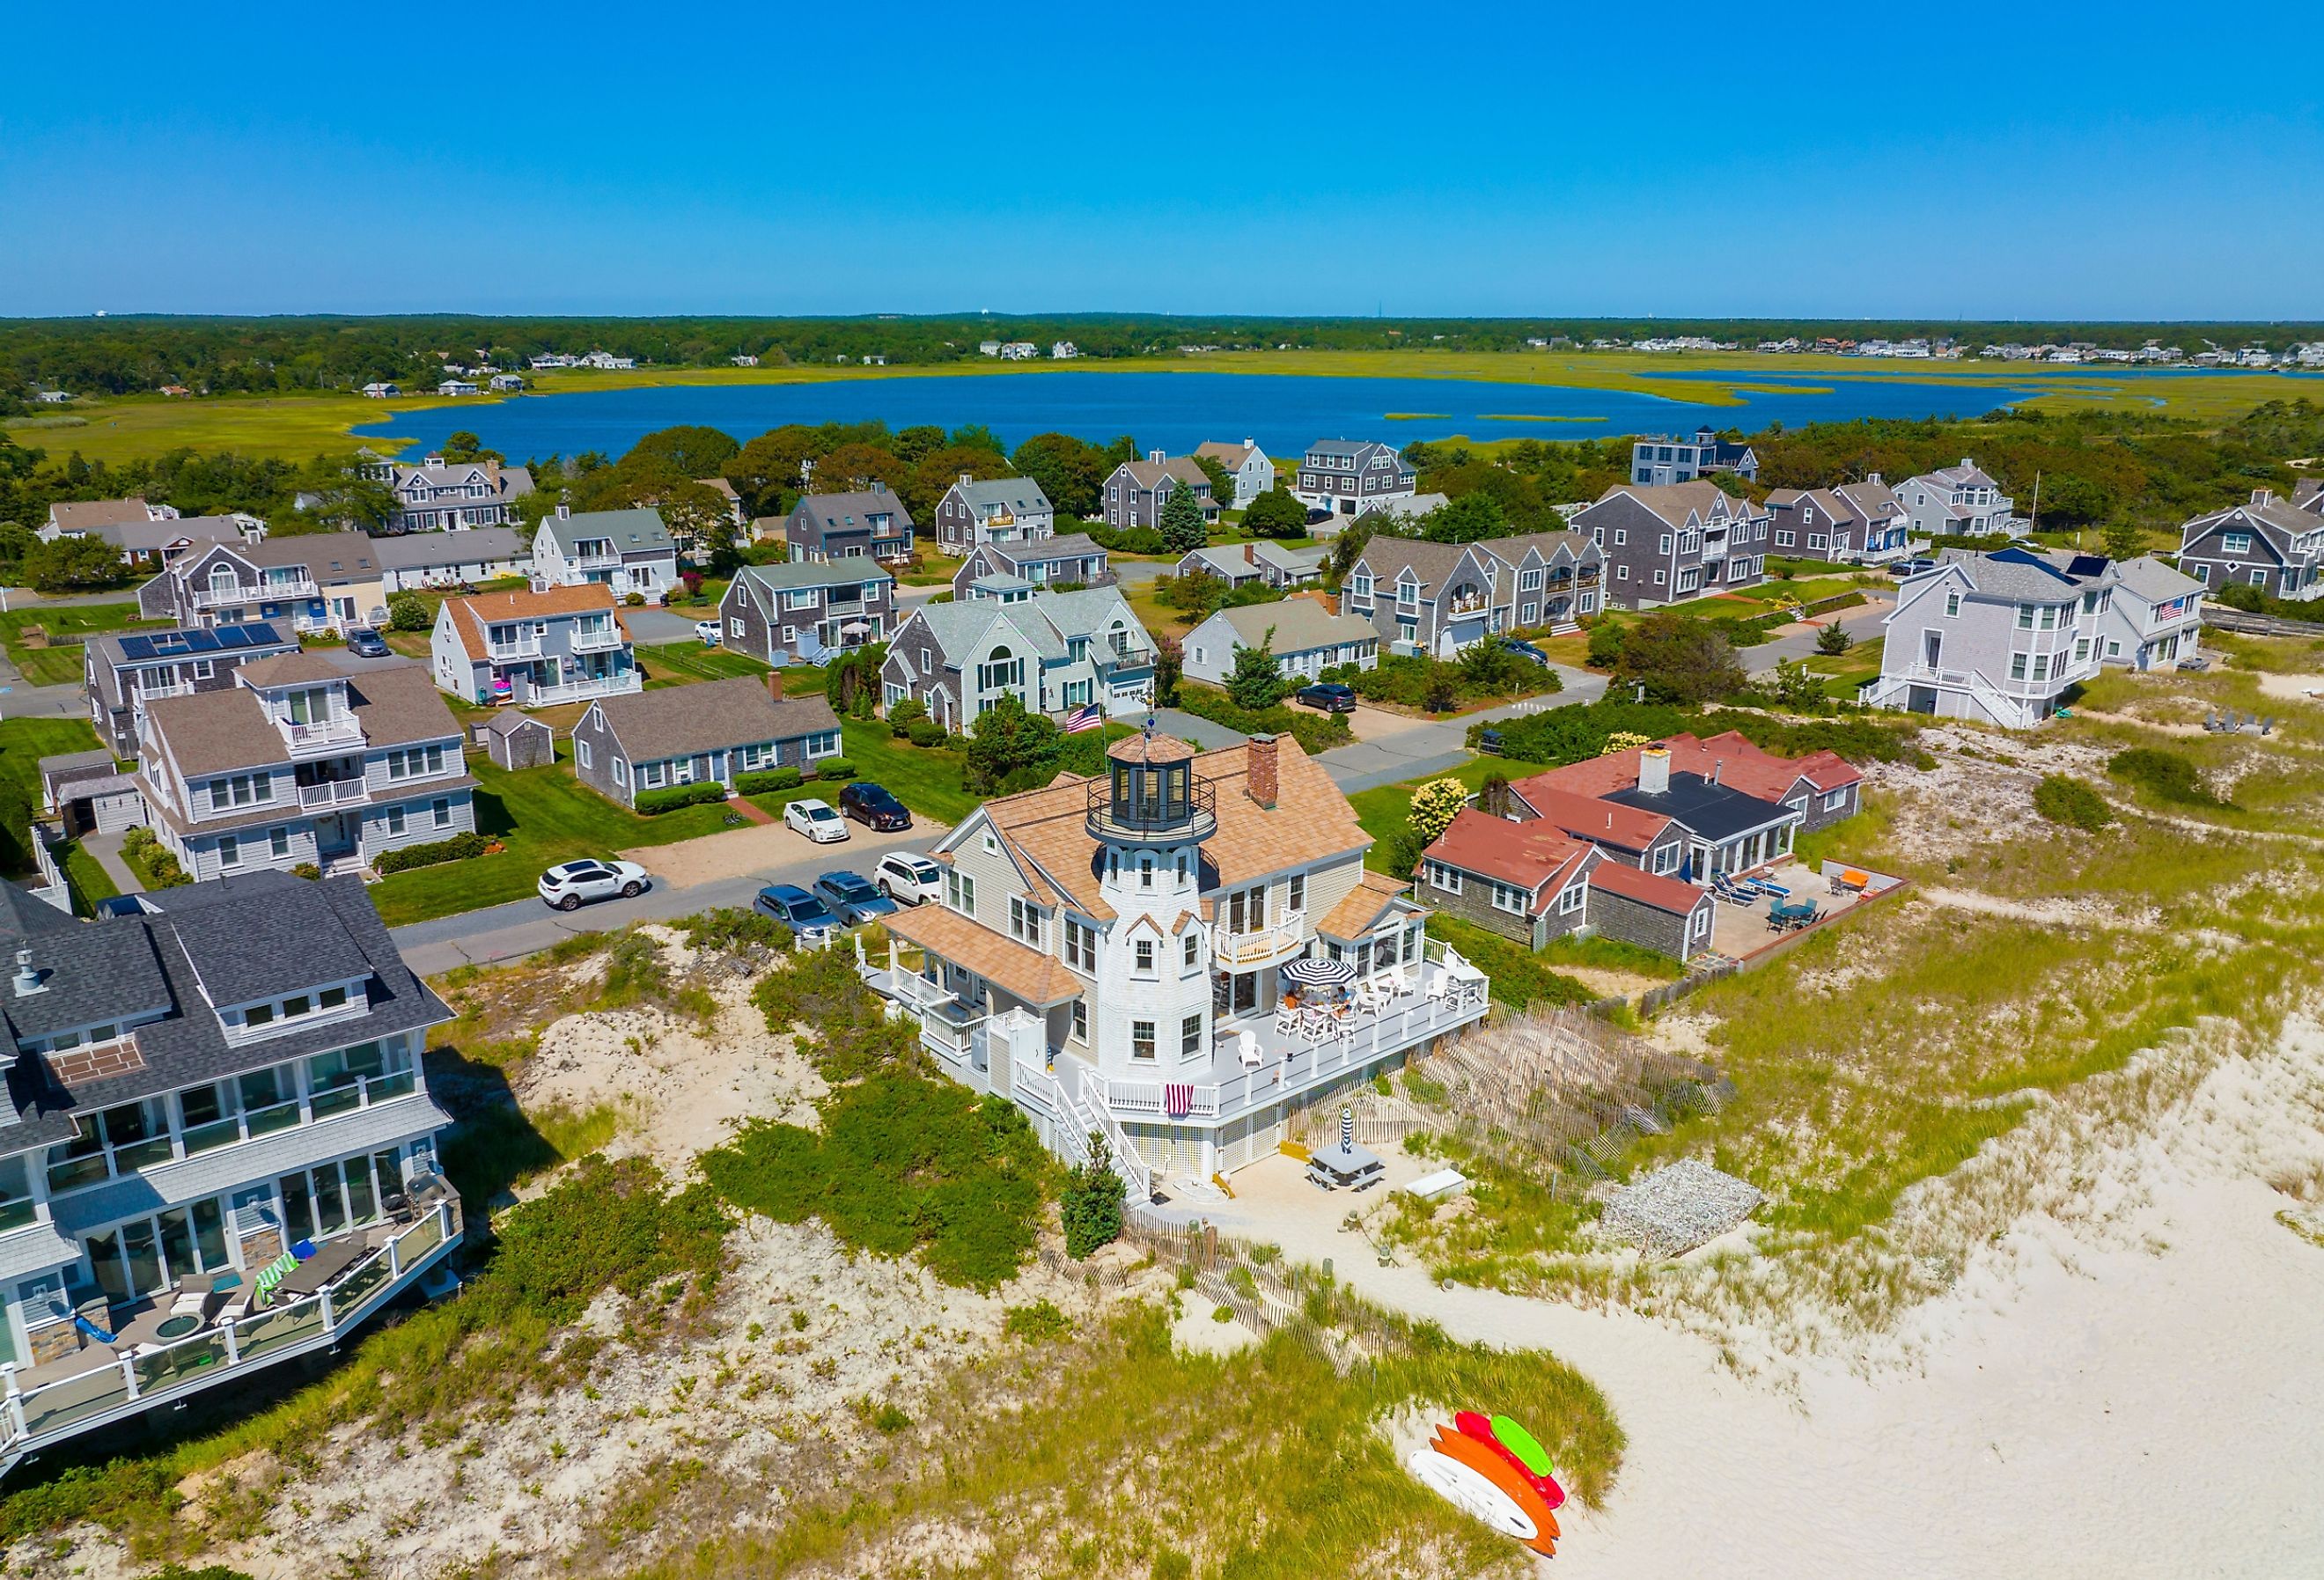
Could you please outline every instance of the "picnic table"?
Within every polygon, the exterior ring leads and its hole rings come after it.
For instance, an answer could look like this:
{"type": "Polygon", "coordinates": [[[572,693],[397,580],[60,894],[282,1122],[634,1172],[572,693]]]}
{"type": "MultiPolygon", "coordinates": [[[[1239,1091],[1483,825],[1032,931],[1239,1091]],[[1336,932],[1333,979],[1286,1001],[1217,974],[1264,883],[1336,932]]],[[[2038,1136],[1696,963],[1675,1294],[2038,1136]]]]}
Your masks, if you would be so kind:
{"type": "Polygon", "coordinates": [[[285,1276],[275,1289],[275,1298],[294,1298],[318,1293],[324,1286],[359,1260],[368,1250],[361,1236],[352,1235],[325,1243],[315,1253],[285,1276]]]}

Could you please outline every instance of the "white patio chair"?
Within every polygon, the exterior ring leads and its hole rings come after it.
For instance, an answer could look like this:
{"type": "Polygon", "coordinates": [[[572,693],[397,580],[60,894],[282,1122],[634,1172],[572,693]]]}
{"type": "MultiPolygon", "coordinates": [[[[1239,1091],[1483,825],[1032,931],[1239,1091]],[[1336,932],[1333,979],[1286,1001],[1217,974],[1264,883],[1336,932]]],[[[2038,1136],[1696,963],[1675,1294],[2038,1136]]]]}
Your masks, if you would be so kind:
{"type": "Polygon", "coordinates": [[[1310,1041],[1320,1041],[1329,1035],[1332,1029],[1332,1018],[1327,1011],[1317,1008],[1310,1007],[1302,1010],[1300,1017],[1300,1034],[1310,1041]]]}
{"type": "Polygon", "coordinates": [[[1296,1033],[1299,1026],[1300,1012],[1296,1009],[1286,1006],[1279,1006],[1276,1012],[1275,1023],[1278,1034],[1287,1036],[1296,1033]]]}
{"type": "Polygon", "coordinates": [[[1238,1033],[1237,1043],[1239,1061],[1244,1069],[1255,1069],[1263,1063],[1263,1053],[1260,1042],[1253,1032],[1243,1030],[1238,1033]]]}
{"type": "Polygon", "coordinates": [[[1391,968],[1385,978],[1391,993],[1396,996],[1408,996],[1416,991],[1411,978],[1403,966],[1399,965],[1391,968]]]}

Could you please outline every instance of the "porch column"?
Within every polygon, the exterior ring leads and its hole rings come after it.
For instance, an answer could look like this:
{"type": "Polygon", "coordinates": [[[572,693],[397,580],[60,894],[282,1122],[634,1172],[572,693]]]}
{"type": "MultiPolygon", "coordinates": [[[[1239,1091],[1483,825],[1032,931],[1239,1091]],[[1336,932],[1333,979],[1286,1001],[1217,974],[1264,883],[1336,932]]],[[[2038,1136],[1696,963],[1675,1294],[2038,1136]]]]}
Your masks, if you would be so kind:
{"type": "Polygon", "coordinates": [[[218,1325],[218,1329],[225,1342],[226,1363],[229,1367],[239,1363],[239,1343],[235,1318],[229,1316],[222,1319],[218,1325]]]}
{"type": "Polygon", "coordinates": [[[6,1417],[14,1436],[21,1437],[28,1434],[28,1428],[22,1401],[23,1397],[16,1377],[17,1368],[13,1363],[0,1366],[0,1383],[5,1383],[6,1417]]]}

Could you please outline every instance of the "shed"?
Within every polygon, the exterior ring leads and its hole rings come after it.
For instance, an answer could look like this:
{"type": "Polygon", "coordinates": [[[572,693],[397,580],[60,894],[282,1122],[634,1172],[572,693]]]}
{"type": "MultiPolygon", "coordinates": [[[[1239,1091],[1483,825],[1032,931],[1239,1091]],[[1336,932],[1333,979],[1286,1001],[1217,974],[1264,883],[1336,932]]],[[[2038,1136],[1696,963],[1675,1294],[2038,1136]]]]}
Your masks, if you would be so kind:
{"type": "Polygon", "coordinates": [[[59,815],[68,835],[119,833],[149,820],[143,797],[132,776],[118,768],[109,752],[101,750],[41,758],[37,765],[42,790],[42,812],[59,815]]]}
{"type": "Polygon", "coordinates": [[[501,768],[512,770],[547,765],[554,762],[554,731],[544,720],[509,709],[472,725],[474,742],[501,768]]]}

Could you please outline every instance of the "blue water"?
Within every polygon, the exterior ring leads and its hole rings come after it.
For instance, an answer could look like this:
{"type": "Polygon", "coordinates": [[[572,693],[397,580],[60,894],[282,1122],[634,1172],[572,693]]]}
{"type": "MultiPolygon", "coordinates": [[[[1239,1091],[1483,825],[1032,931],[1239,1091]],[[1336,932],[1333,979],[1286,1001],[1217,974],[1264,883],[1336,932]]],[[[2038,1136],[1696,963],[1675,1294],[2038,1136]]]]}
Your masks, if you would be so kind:
{"type": "MultiPolygon", "coordinates": [[[[1057,373],[1005,375],[886,376],[815,383],[647,387],[532,396],[402,413],[355,430],[356,435],[434,447],[451,432],[467,429],[514,460],[596,450],[618,457],[644,433],[679,424],[715,425],[742,441],[785,423],[882,420],[892,426],[986,424],[1010,447],[1039,431],[1064,431],[1100,444],[1128,433],[1142,447],[1185,453],[1201,441],[1255,438],[1270,456],[1295,456],[1317,439],[1537,438],[1574,439],[1692,429],[1699,422],[1743,430],[1867,417],[1974,416],[2027,397],[2029,390],[1999,383],[1966,385],[1849,379],[1843,375],[1749,375],[1754,382],[1801,386],[1747,394],[1738,407],[1624,393],[1471,380],[1185,373],[1057,373]],[[1415,420],[1388,420],[1388,412],[1429,414],[1415,420]]],[[[1674,374],[1674,395],[1686,379],[1737,375],[1674,374]]]]}

